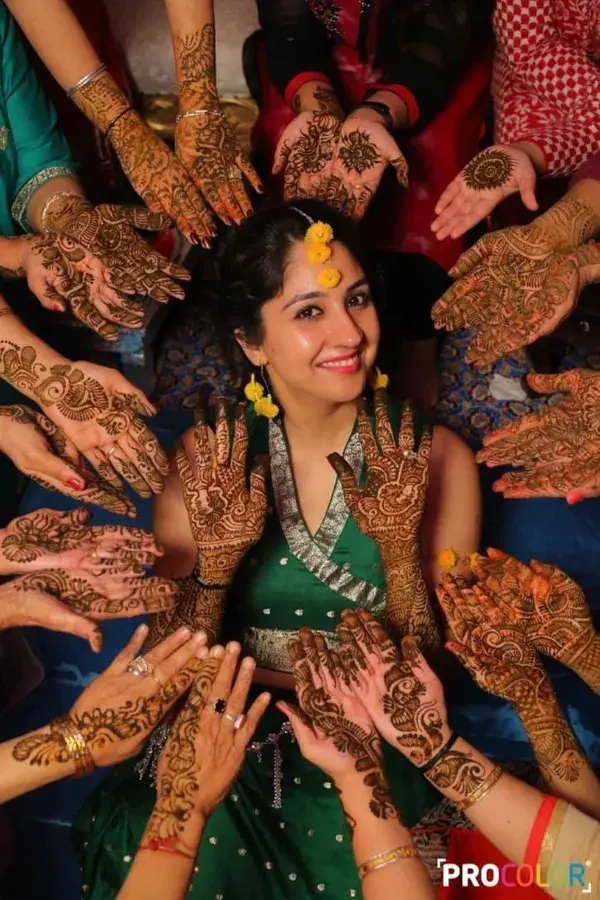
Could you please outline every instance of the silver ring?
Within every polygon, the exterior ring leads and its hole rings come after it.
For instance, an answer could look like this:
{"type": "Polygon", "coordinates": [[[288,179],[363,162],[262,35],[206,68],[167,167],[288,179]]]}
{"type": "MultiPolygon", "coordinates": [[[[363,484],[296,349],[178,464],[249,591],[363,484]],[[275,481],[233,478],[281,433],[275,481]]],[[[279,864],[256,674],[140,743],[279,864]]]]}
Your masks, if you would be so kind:
{"type": "Polygon", "coordinates": [[[222,713],[222,718],[230,722],[235,726],[238,716],[227,712],[222,713]]]}
{"type": "Polygon", "coordinates": [[[247,718],[244,713],[240,713],[240,714],[236,716],[233,725],[235,730],[239,730],[245,723],[247,718]]]}
{"type": "Polygon", "coordinates": [[[138,655],[130,665],[127,670],[132,675],[144,677],[152,673],[152,668],[143,655],[138,655]]]}
{"type": "Polygon", "coordinates": [[[413,460],[417,458],[417,453],[411,450],[405,449],[406,450],[402,451],[402,455],[407,459],[409,459],[413,460]]]}
{"type": "Polygon", "coordinates": [[[108,449],[104,450],[107,456],[111,456],[115,453],[116,449],[115,445],[111,445],[108,449]]]}

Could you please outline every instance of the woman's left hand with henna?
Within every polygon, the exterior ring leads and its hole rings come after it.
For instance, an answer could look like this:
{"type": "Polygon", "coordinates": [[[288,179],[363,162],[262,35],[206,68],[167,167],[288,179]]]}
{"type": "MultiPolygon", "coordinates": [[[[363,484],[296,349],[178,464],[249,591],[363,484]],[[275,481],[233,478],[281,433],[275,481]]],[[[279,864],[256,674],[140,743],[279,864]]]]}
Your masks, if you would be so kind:
{"type": "Polygon", "coordinates": [[[142,529],[113,525],[93,526],[89,524],[90,512],[83,507],[66,513],[52,509],[39,509],[14,519],[5,528],[0,530],[0,575],[24,574],[37,571],[54,569],[77,570],[98,576],[107,572],[116,573],[137,571],[139,566],[153,565],[161,554],[151,533],[142,529]]]}
{"type": "Polygon", "coordinates": [[[271,699],[268,693],[261,694],[246,711],[246,706],[255,668],[254,659],[245,657],[238,669],[240,645],[232,642],[225,648],[218,645],[213,646],[207,659],[197,667],[193,684],[186,700],[171,728],[168,740],[161,754],[157,772],[157,800],[145,834],[147,840],[180,840],[185,851],[185,826],[196,817],[205,822],[228,793],[246,758],[246,749],[271,699]]]}

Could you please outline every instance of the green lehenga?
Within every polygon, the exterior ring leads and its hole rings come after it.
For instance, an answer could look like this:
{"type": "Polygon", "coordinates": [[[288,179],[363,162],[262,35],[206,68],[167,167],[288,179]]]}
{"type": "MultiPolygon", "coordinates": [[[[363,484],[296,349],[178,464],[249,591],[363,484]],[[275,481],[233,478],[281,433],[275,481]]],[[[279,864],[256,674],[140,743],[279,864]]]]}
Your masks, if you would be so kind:
{"type": "MultiPolygon", "coordinates": [[[[339,799],[326,775],[302,757],[282,715],[272,705],[261,723],[242,770],[230,793],[208,822],[198,856],[198,871],[189,890],[192,898],[231,900],[268,897],[274,900],[297,900],[321,896],[330,900],[362,896],[339,799]]],[[[242,639],[246,652],[255,656],[260,666],[281,671],[291,670],[286,646],[291,633],[304,626],[323,632],[330,641],[342,610],[357,603],[380,615],[385,607],[384,575],[376,546],[358,530],[344,503],[340,484],[336,485],[324,521],[314,537],[309,534],[299,510],[284,436],[278,424],[251,418],[250,456],[269,450],[273,490],[272,504],[263,537],[246,559],[235,580],[227,608],[226,637],[242,639]]],[[[135,774],[133,762],[116,769],[83,809],[74,830],[81,854],[87,898],[106,900],[115,897],[126,876],[156,796],[149,779],[135,774]]],[[[420,774],[396,752],[386,757],[386,770],[405,823],[412,827],[439,797],[420,774]]],[[[362,471],[362,454],[357,435],[352,435],[344,454],[356,472],[362,471]]]]}

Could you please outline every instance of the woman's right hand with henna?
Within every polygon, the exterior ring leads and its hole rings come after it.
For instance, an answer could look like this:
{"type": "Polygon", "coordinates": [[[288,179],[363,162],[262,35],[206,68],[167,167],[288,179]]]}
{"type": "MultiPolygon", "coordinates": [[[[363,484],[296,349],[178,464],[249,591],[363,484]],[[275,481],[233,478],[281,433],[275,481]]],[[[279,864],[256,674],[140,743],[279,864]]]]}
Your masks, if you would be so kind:
{"type": "Polygon", "coordinates": [[[232,641],[226,648],[214,644],[207,659],[197,666],[193,684],[184,704],[171,728],[169,737],[160,757],[157,773],[157,800],[146,830],[145,839],[179,840],[186,850],[185,826],[197,817],[204,823],[228,793],[246,758],[246,749],[271,699],[268,693],[261,694],[246,711],[246,706],[255,667],[253,658],[245,658],[238,669],[240,645],[232,641]],[[225,701],[225,707],[219,711],[218,701],[225,701]]]}
{"type": "Polygon", "coordinates": [[[197,572],[200,581],[221,586],[228,585],[246,553],[261,537],[264,527],[267,509],[265,460],[259,460],[254,463],[248,482],[246,471],[248,435],[244,403],[236,407],[234,431],[231,438],[226,403],[220,399],[217,404],[217,416],[214,438],[210,433],[203,411],[199,413],[194,431],[194,453],[191,461],[182,445],[177,451],[176,459],[191,530],[198,550],[197,572]]]}
{"type": "Polygon", "coordinates": [[[309,197],[319,198],[330,177],[342,122],[335,116],[316,109],[299,113],[283,131],[275,151],[273,174],[283,173],[284,189],[284,200],[290,200],[309,197]]]}
{"type": "Polygon", "coordinates": [[[532,696],[537,696],[538,702],[549,702],[553,697],[552,690],[548,677],[536,652],[524,631],[508,617],[491,593],[483,586],[477,584],[467,587],[451,575],[445,574],[436,592],[440,604],[454,637],[446,646],[468,670],[482,689],[511,703],[519,711],[522,703],[529,705],[533,704],[532,696]]]}
{"type": "Polygon", "coordinates": [[[475,553],[470,560],[471,569],[481,583],[495,598],[508,617],[522,628],[537,651],[572,669],[594,687],[600,690],[600,636],[597,632],[583,591],[576,582],[555,566],[532,560],[528,566],[499,550],[489,548],[486,557],[475,553]]]}
{"type": "Polygon", "coordinates": [[[8,456],[19,471],[46,489],[58,492],[81,502],[99,506],[117,515],[135,516],[135,507],[127,497],[110,483],[86,468],[83,460],[73,442],[69,440],[61,429],[43,415],[26,406],[16,405],[0,408],[0,450],[8,456]]]}
{"type": "Polygon", "coordinates": [[[148,498],[163,491],[169,461],[154,435],[142,419],[157,412],[142,391],[134,386],[117,370],[87,362],[66,362],[50,366],[35,388],[35,397],[45,413],[66,435],[102,478],[119,490],[123,486],[119,476],[126,480],[139,495],[148,498]]]}
{"type": "Polygon", "coordinates": [[[381,624],[366,609],[345,610],[336,631],[340,642],[339,655],[348,685],[365,708],[382,737],[418,767],[424,766],[448,740],[451,734],[441,682],[427,664],[412,636],[402,638],[401,651],[392,641],[381,624]]]}
{"type": "Polygon", "coordinates": [[[131,112],[122,117],[110,131],[110,141],[118,156],[124,172],[136,191],[151,211],[165,214],[176,223],[183,235],[193,244],[200,243],[208,249],[216,231],[211,214],[183,164],[168,147],[146,124],[136,112],[131,112]]]}

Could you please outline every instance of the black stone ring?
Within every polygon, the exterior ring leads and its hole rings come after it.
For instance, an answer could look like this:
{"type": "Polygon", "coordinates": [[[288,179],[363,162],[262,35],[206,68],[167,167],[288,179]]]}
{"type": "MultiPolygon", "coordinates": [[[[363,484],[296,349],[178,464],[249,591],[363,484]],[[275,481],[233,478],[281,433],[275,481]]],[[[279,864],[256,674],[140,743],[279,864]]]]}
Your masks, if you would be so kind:
{"type": "Polygon", "coordinates": [[[222,698],[218,698],[213,704],[214,709],[217,714],[221,715],[225,712],[226,706],[226,700],[222,698]]]}

